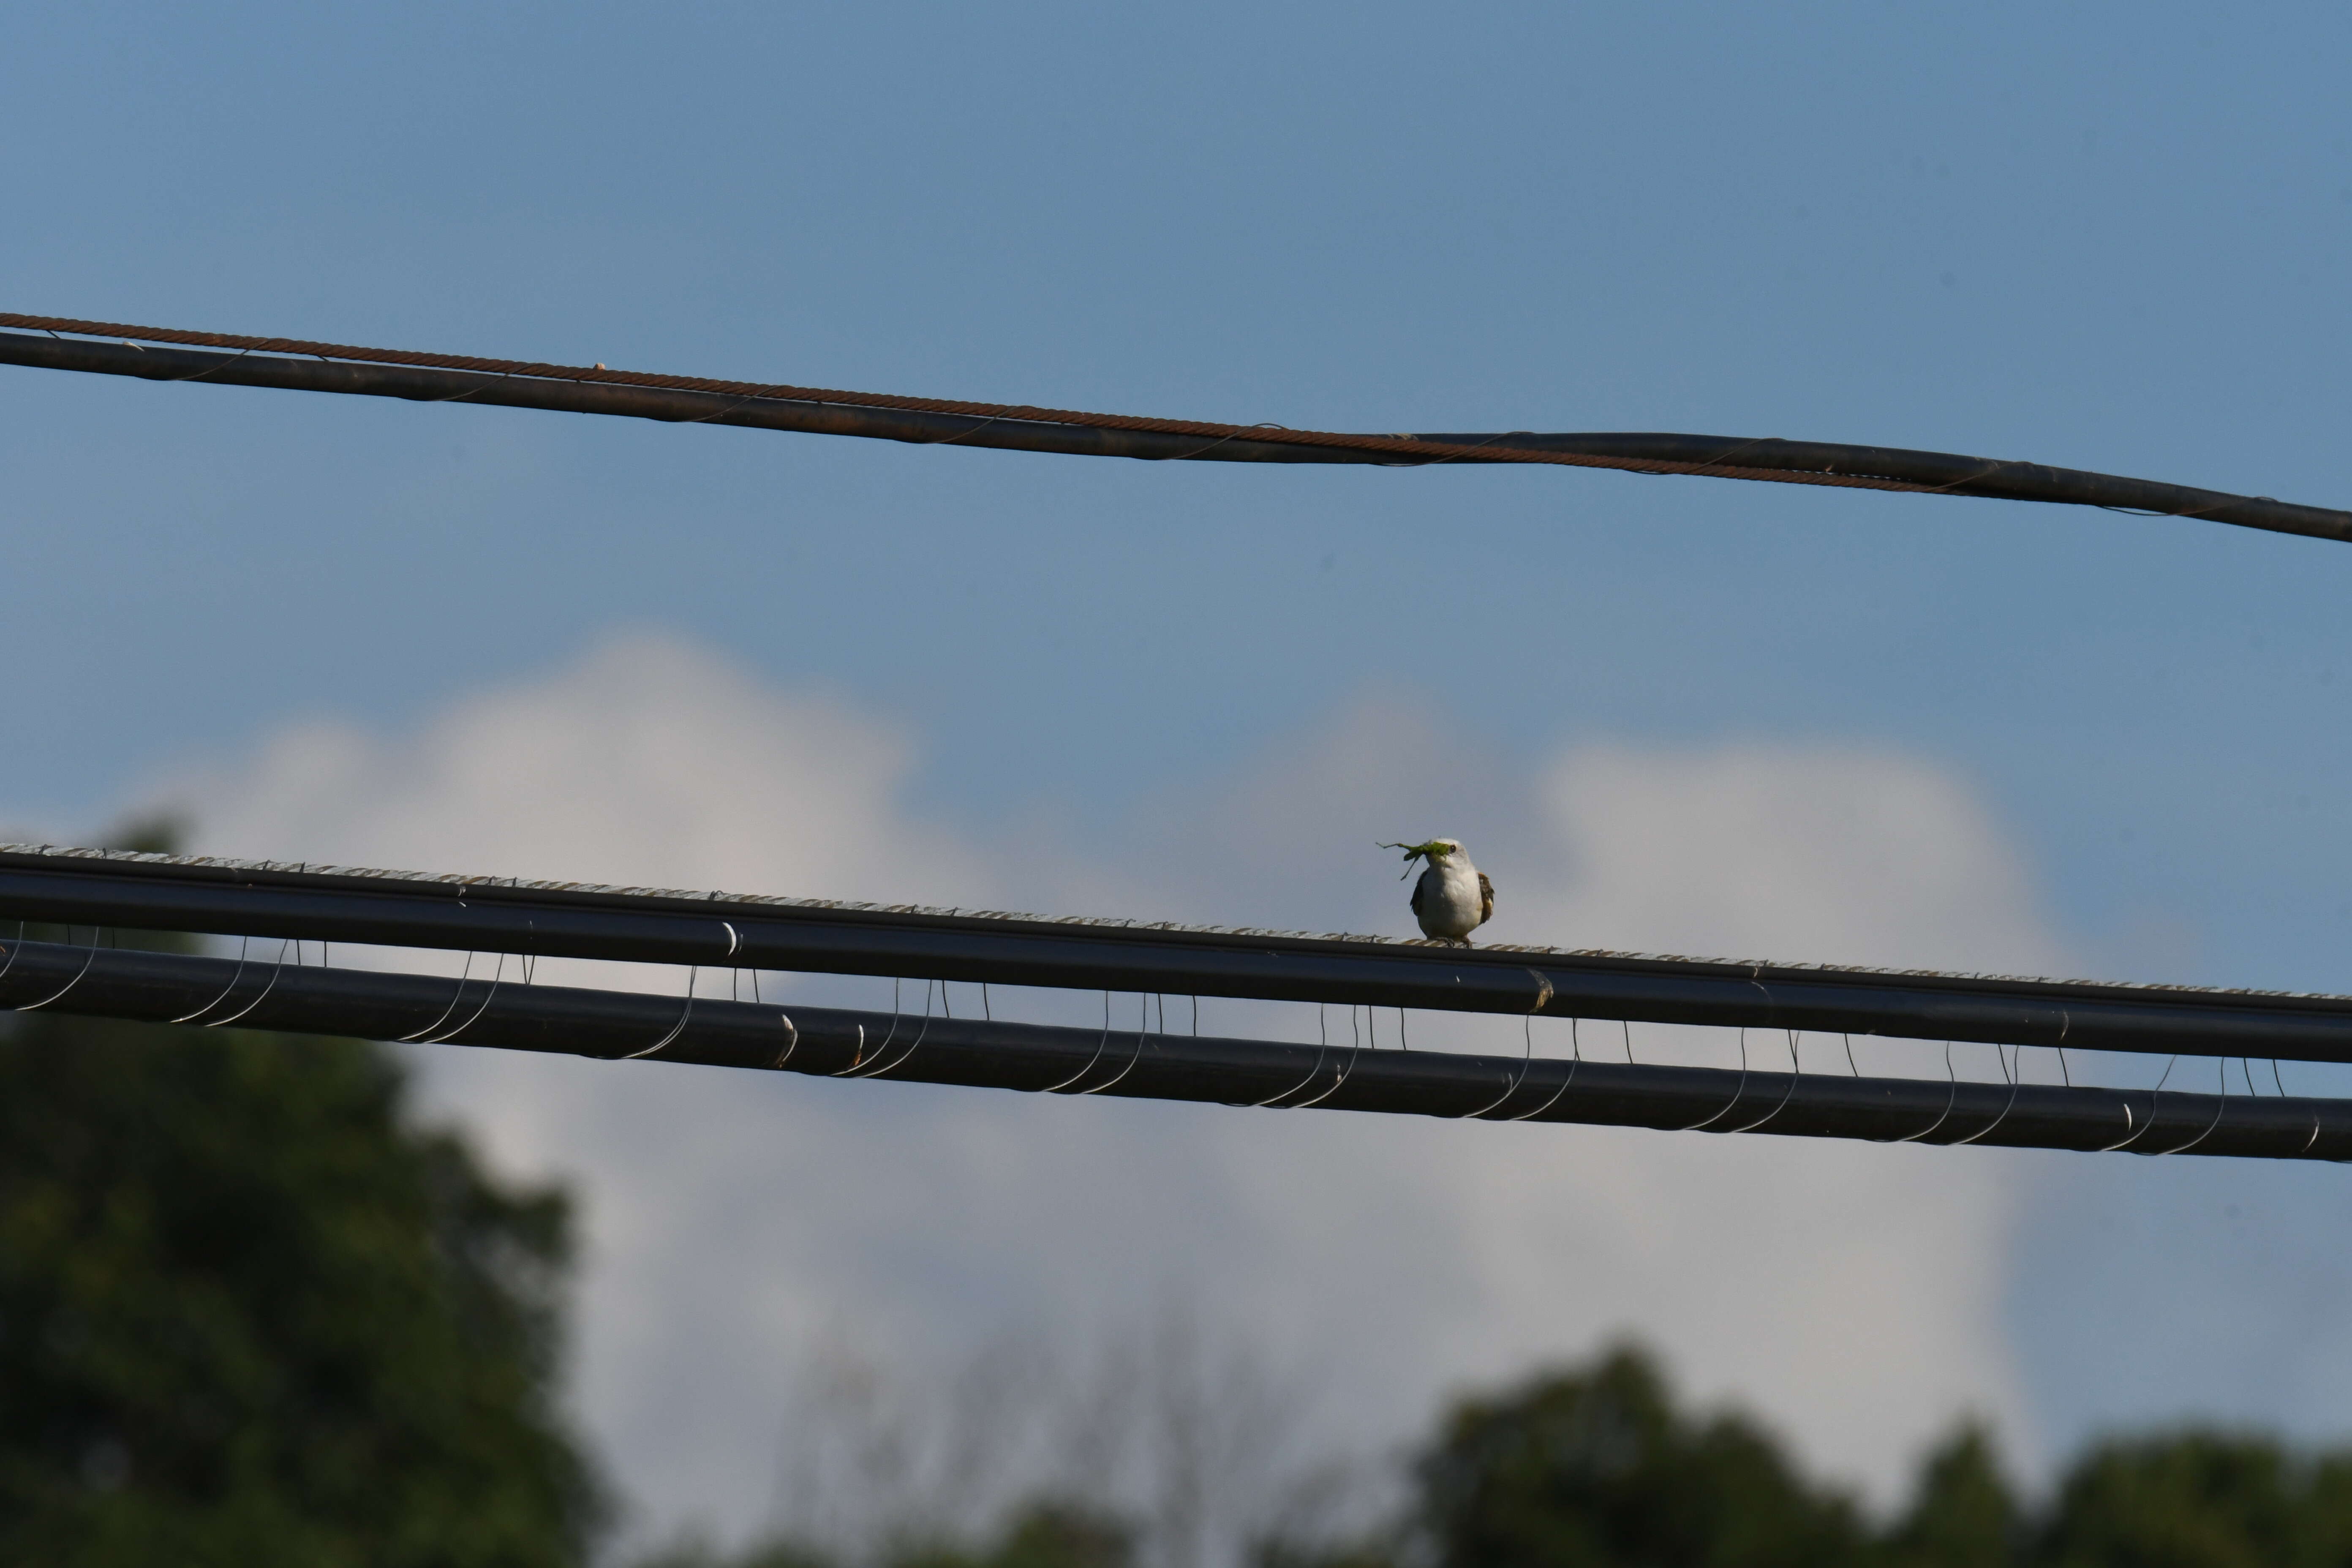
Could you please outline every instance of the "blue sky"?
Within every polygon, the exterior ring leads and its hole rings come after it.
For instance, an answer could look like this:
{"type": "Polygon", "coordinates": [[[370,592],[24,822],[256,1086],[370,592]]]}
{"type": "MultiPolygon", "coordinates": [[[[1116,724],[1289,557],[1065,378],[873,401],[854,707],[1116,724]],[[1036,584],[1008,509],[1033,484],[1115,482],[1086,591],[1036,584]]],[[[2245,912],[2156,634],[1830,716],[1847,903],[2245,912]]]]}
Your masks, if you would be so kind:
{"type": "MultiPolygon", "coordinates": [[[[2319,6],[2217,20],[2195,8],[1494,8],[1465,13],[1209,7],[1162,17],[1046,5],[1003,11],[525,7],[34,9],[1,72],[11,303],[34,310],[927,393],[1342,427],[1667,428],[1899,443],[2105,468],[2326,503],[2347,500],[2335,463],[2352,174],[2336,71],[2351,23],[2319,6]]],[[[1506,746],[1579,734],[1864,736],[1928,752],[1982,781],[2033,843],[2060,909],[2111,963],[2259,984],[2330,985],[2346,935],[2340,604],[2352,552],[2190,523],[1983,502],[1550,472],[1287,472],[1130,466],[10,375],[2,379],[16,567],[1,592],[19,800],[74,807],[155,761],[304,708],[398,713],[491,670],[543,661],[616,619],[684,626],[760,666],[831,680],[923,726],[942,805],[982,812],[1050,787],[1083,814],[1245,749],[1367,684],[1425,690],[1506,746]]]]}
{"type": "MultiPolygon", "coordinates": [[[[2352,21],[2339,6],[1730,6],[669,7],[20,6],[0,72],[0,292],[10,310],[899,392],[1348,429],[1669,429],[1895,444],[2041,460],[2343,507],[2352,142],[2341,86],[2352,21]]],[[[981,834],[1038,812],[1110,844],[1167,788],[1220,775],[1370,692],[1426,703],[1509,759],[1594,741],[1704,746],[1748,740],[1891,748],[1968,780],[2023,846],[2053,921],[2088,967],[2139,977],[2352,990],[2347,547],[2085,510],[1555,470],[1293,470],[1101,462],[84,378],[0,370],[0,658],[10,745],[0,799],[45,826],[93,823],[159,773],[309,714],[404,724],[487,681],[560,664],[619,627],[675,630],[776,681],[828,689],[920,735],[922,806],[981,834]]],[[[2260,1188],[2269,1245],[2341,1216],[2334,1172],[2142,1173],[2129,1165],[2083,1203],[2155,1238],[2116,1263],[2060,1245],[2021,1289],[2071,1299],[2171,1269],[2162,1238],[2220,1226],[2194,1268],[2230,1268],[2225,1186],[2260,1188]]],[[[2212,1392],[2215,1405],[2319,1421],[2248,1377],[2212,1392]]],[[[2054,1388],[2083,1364],[2055,1330],[2035,1342],[2054,1388]]]]}

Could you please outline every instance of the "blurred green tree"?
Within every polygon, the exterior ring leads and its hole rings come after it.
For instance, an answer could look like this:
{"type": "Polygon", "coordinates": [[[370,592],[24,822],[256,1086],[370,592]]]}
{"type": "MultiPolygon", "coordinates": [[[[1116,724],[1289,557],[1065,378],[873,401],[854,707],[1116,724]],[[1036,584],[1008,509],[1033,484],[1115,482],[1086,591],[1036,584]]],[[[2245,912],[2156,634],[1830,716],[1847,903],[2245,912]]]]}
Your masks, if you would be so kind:
{"type": "Polygon", "coordinates": [[[2298,1456],[2270,1436],[2194,1430],[2109,1440],[2095,1446],[2070,1468],[2040,1533],[2035,1561],[2045,1568],[2330,1568],[2352,1562],[2352,1455],[2298,1456]]]}
{"type": "Polygon", "coordinates": [[[2004,1568],[2020,1561],[2026,1526],[2023,1512],[2000,1468],[1990,1436],[1980,1425],[1965,1424],[1926,1458],[1911,1506],[1886,1534],[1882,1557],[1894,1568],[2004,1568]]]}
{"type": "MultiPolygon", "coordinates": [[[[1097,1507],[1046,1498],[1016,1508],[992,1535],[978,1542],[939,1541],[902,1544],[881,1558],[887,1568],[1133,1568],[1137,1541],[1133,1528],[1097,1507]]],[[[691,1536],[637,1560],[635,1568],[833,1568],[833,1559],[817,1548],[783,1537],[755,1542],[732,1554],[691,1536]]]]}
{"type": "Polygon", "coordinates": [[[1850,1501],[1806,1484],[1768,1435],[1735,1415],[1696,1421],[1675,1410],[1662,1375],[1641,1352],[1620,1347],[1588,1370],[1543,1375],[1497,1397],[1466,1400],[1451,1414],[1418,1468],[1425,1527],[1442,1568],[1825,1568],[1864,1561],[1871,1542],[1850,1501]]]}
{"type": "Polygon", "coordinates": [[[1131,1568],[1137,1533],[1124,1522],[1097,1509],[1074,1502],[1048,1500],[1034,1503],[1015,1515],[993,1549],[975,1568],[1131,1568]]]}
{"type": "MultiPolygon", "coordinates": [[[[1587,1368],[1541,1376],[1501,1394],[1465,1401],[1445,1421],[1419,1465],[1421,1543],[1442,1568],[1762,1568],[1778,1563],[1866,1564],[1875,1568],[2346,1568],[2352,1563],[2352,1451],[2296,1452],[2273,1437],[2191,1430],[2108,1440],[2078,1457],[2044,1508],[2029,1511],[2004,1476],[1989,1433],[1972,1423],[1959,1427],[1923,1463],[1912,1503],[1881,1532],[1868,1530],[1844,1498],[1807,1482],[1766,1435],[1733,1416],[1699,1421],[1675,1409],[1662,1377],[1641,1352],[1619,1349],[1587,1368]]],[[[1383,1553],[1374,1544],[1336,1544],[1324,1551],[1291,1547],[1259,1568],[1378,1568],[1383,1553]]],[[[1419,1562],[1423,1553],[1391,1546],[1388,1562],[1419,1562]]]]}
{"type": "Polygon", "coordinates": [[[632,1568],[838,1568],[833,1557],[800,1542],[780,1538],[754,1542],[737,1552],[728,1552],[698,1534],[689,1533],[634,1559],[632,1568]]]}
{"type": "Polygon", "coordinates": [[[1134,1530],[1097,1506],[1055,1499],[1034,1500],[1013,1510],[992,1538],[975,1545],[940,1544],[906,1549],[891,1557],[891,1568],[1131,1568],[1136,1541],[1134,1530]]]}
{"type": "Polygon", "coordinates": [[[569,1258],[567,1202],[559,1192],[507,1187],[488,1177],[457,1137],[413,1130],[404,1120],[404,1074],[386,1050],[356,1042],[142,1026],[37,1012],[0,1022],[0,1561],[72,1568],[160,1564],[546,1568],[583,1562],[603,1515],[600,1489],[553,1405],[559,1329],[569,1258]]]}

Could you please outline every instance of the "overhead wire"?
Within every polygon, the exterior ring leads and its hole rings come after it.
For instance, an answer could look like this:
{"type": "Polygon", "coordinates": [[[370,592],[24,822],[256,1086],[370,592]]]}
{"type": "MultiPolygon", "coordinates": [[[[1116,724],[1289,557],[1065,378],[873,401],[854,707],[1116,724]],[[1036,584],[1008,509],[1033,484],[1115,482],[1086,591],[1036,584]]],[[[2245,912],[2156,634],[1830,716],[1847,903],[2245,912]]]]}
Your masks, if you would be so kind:
{"type": "Polygon", "coordinates": [[[1364,433],[1112,414],[1042,405],[917,396],[444,353],[0,311],[0,325],[47,335],[0,338],[0,363],[217,384],[264,385],[438,402],[466,400],[698,423],[750,424],[940,445],[958,444],[1174,460],[1339,461],[1415,467],[1494,463],[1542,465],[2061,503],[2192,519],[2352,542],[2352,512],[2028,462],[1864,445],[1672,433],[1364,433]],[[216,363],[141,364],[142,358],[218,351],[216,363]],[[1127,443],[1075,445],[1054,433],[1090,432],[1127,443]],[[364,384],[356,369],[373,366],[409,381],[364,384]],[[721,399],[718,406],[644,404],[644,398],[721,399]],[[479,385],[446,386],[435,377],[485,376],[479,385]],[[970,429],[941,430],[938,419],[971,419],[970,429]],[[613,393],[641,394],[637,404],[615,405],[613,393]]]}

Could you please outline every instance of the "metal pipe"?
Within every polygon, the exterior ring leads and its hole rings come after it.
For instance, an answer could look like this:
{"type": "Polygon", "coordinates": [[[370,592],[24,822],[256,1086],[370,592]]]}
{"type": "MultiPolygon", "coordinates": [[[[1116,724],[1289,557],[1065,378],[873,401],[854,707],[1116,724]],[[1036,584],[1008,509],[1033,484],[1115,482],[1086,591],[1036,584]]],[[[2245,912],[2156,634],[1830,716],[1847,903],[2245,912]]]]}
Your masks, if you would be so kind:
{"type": "Polygon", "coordinates": [[[2088,471],[1905,448],[1675,433],[1429,433],[1399,438],[1449,448],[1417,464],[1409,451],[1353,449],[1307,442],[1316,433],[1247,429],[1215,437],[824,401],[692,391],[615,383],[206,350],[0,332],[0,363],[180,382],[487,405],[1013,450],[1142,459],[1412,466],[1544,461],[1510,453],[1546,454],[1730,478],[1832,483],[1877,483],[1944,494],[2134,510],[2336,541],[2352,540],[2352,512],[2088,471]]]}
{"type": "Polygon", "coordinates": [[[134,855],[0,849],[0,920],[638,962],[884,975],[1032,985],[1812,1031],[2127,1051],[2352,1062],[2352,997],[2147,986],[1423,943],[910,910],[275,867],[134,855]]]}
{"type": "Polygon", "coordinates": [[[1657,1067],[1396,1050],[1361,1050],[1110,1028],[1079,1028],[731,1002],[532,984],[485,975],[467,980],[34,942],[0,942],[0,1008],[47,1000],[48,1011],[160,1023],[204,1015],[253,1028],[383,1039],[437,1036],[437,1043],[839,1076],[855,1072],[910,1081],[1249,1106],[1281,1098],[1328,1110],[1679,1129],[1923,1142],[2337,1160],[2352,1156],[2352,1101],[1657,1067]]]}

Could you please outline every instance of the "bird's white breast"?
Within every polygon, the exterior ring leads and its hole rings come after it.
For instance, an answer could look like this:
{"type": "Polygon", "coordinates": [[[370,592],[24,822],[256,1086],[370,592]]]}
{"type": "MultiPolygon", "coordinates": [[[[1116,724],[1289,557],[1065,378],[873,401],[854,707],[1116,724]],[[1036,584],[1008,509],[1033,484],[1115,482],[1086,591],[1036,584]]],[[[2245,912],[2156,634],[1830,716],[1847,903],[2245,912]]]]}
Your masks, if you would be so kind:
{"type": "Polygon", "coordinates": [[[1481,923],[1483,911],[1478,873],[1466,858],[1457,853],[1425,869],[1418,886],[1422,897],[1418,921],[1426,935],[1443,940],[1457,941],[1466,936],[1481,923]]]}

